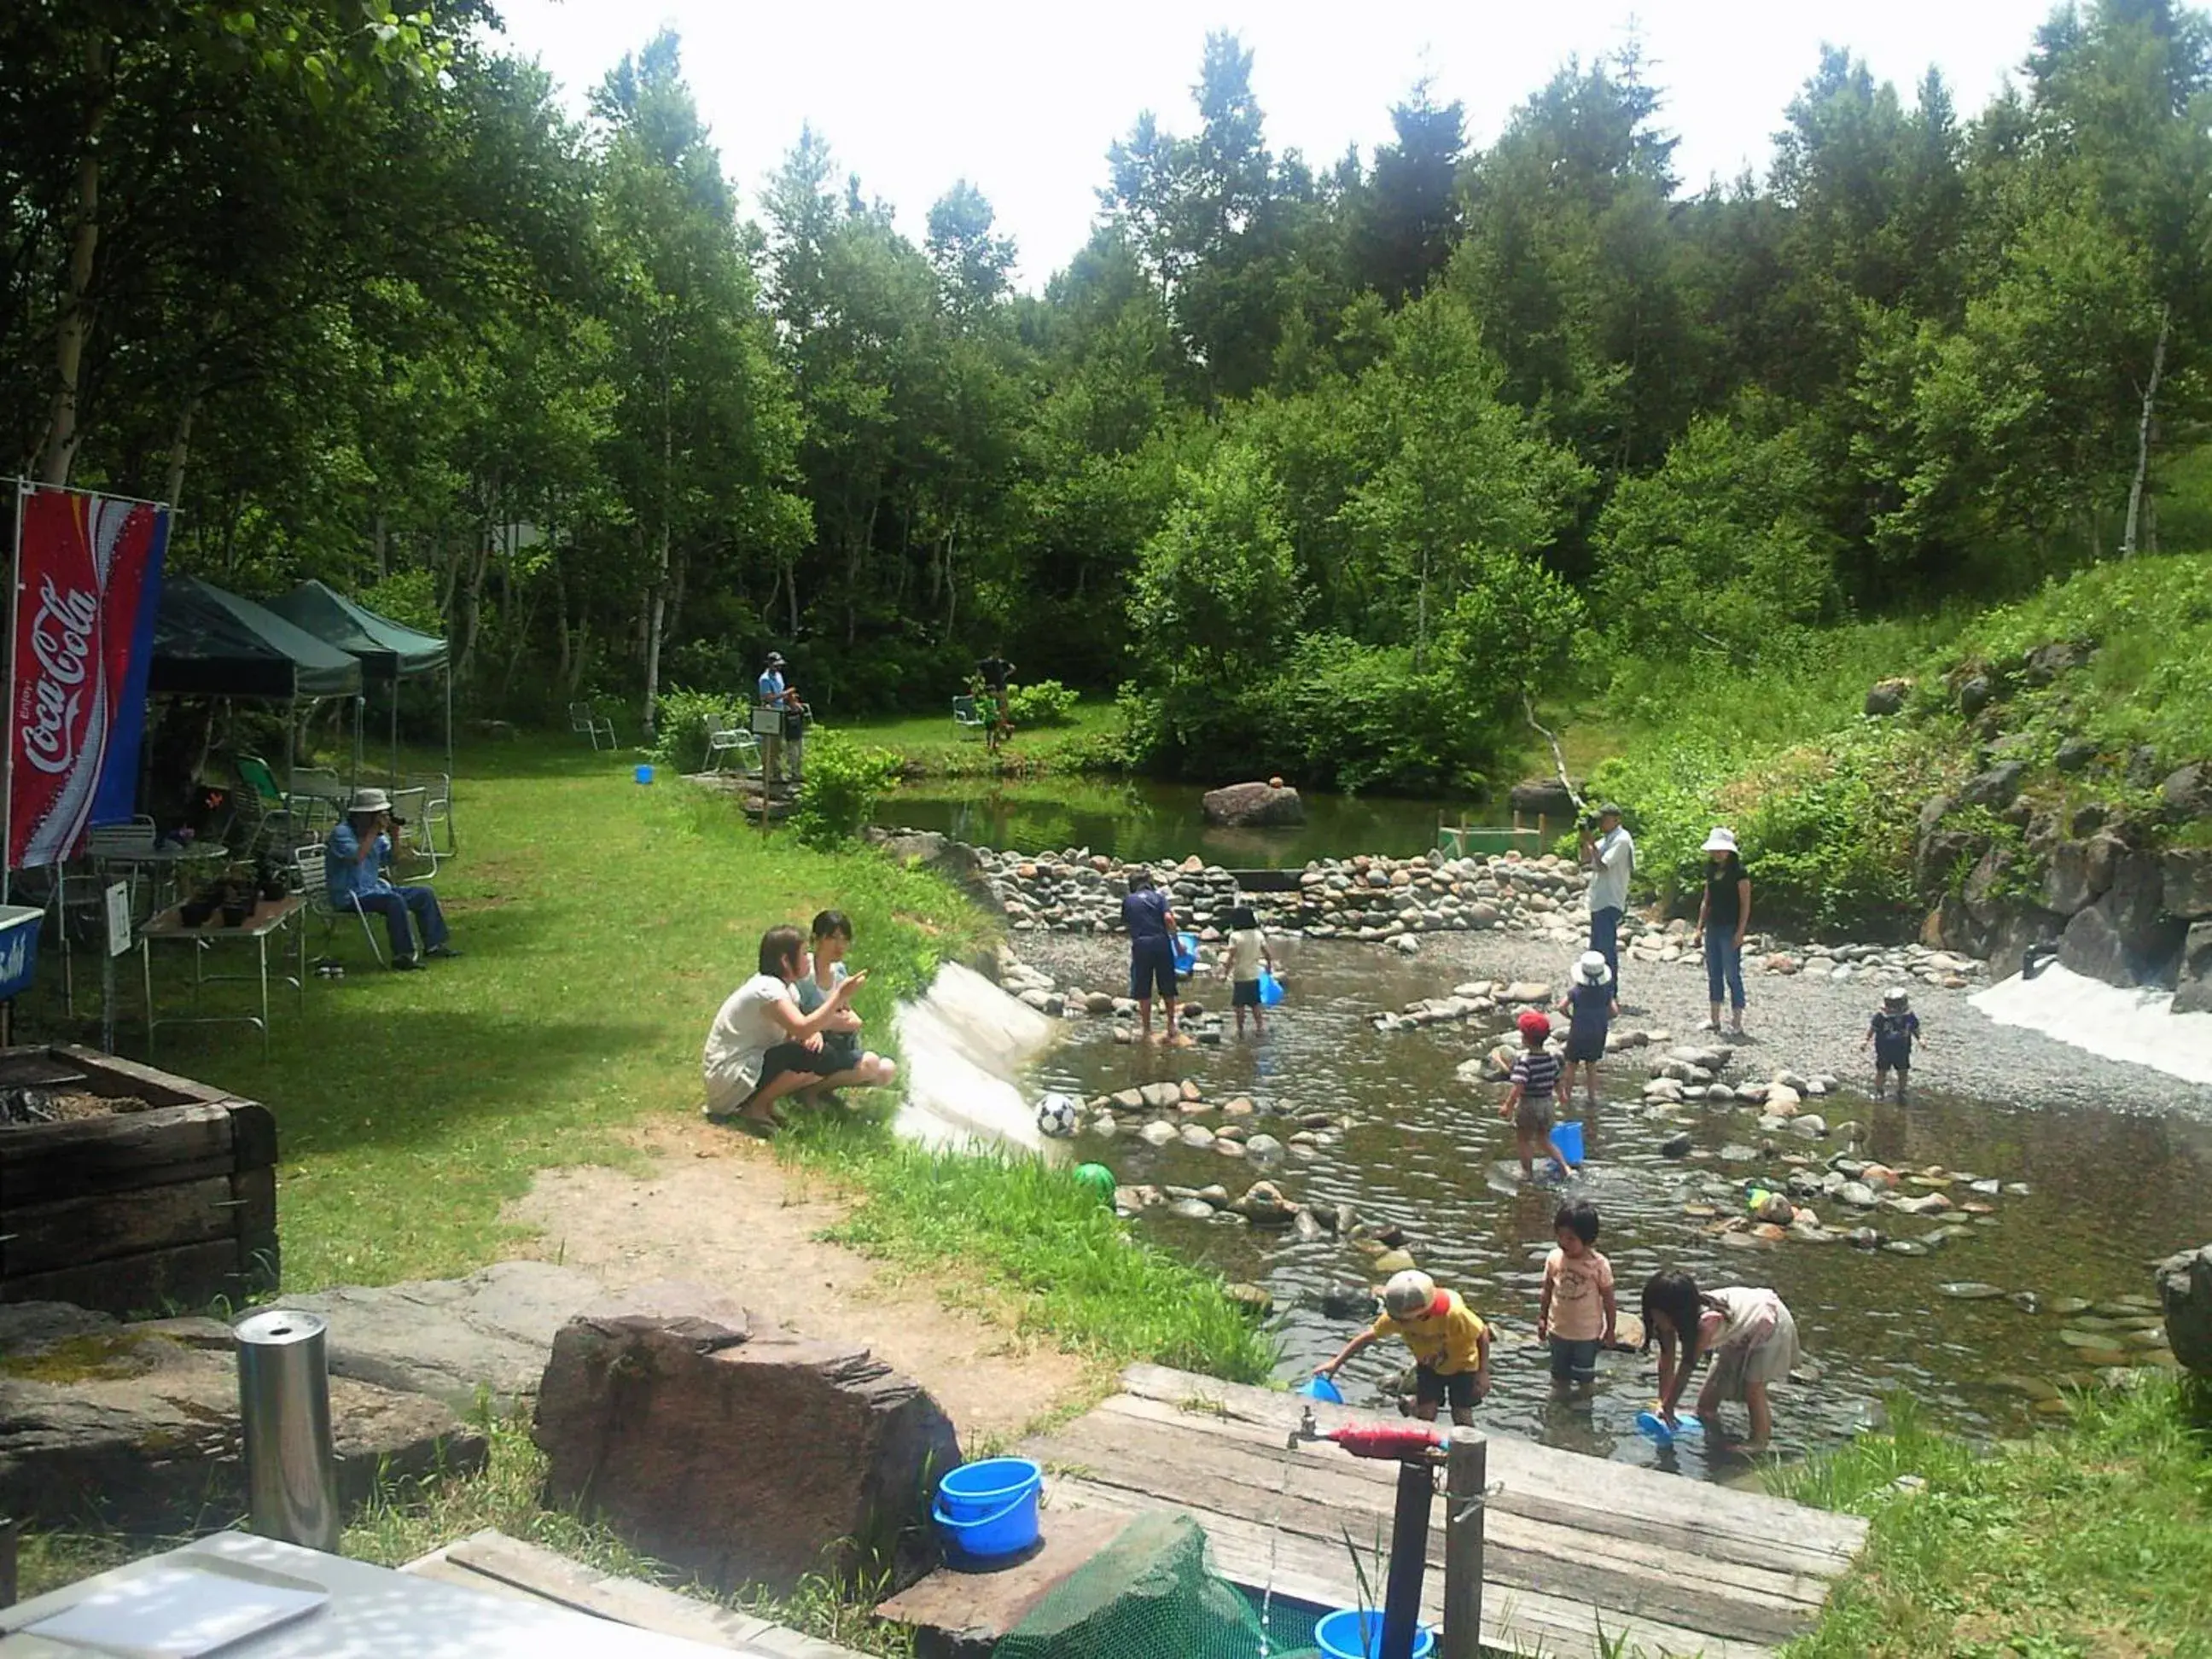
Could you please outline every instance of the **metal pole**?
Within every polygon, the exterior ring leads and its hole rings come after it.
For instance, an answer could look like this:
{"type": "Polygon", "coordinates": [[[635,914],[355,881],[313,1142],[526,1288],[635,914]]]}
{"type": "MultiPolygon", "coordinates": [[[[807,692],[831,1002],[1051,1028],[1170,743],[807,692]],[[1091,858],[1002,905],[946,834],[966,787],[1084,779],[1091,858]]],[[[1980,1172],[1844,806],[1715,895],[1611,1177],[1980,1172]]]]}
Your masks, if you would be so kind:
{"type": "Polygon", "coordinates": [[[1434,1481],[1431,1466],[1423,1459],[1402,1462],[1397,1484],[1388,1583],[1386,1589],[1378,1659],[1411,1659],[1420,1611],[1434,1481]]]}
{"type": "MultiPolygon", "coordinates": [[[[21,547],[26,497],[31,485],[21,478],[17,480],[9,590],[6,658],[8,673],[6,699],[12,716],[13,708],[21,547]]],[[[9,902],[12,880],[12,802],[14,734],[11,721],[4,743],[0,747],[0,905],[9,902]]],[[[65,980],[67,976],[66,908],[64,904],[58,916],[64,951],[65,980]]]]}
{"type": "Polygon", "coordinates": [[[1443,1601],[1439,1659],[1480,1659],[1485,1537],[1485,1504],[1486,1480],[1486,1436],[1469,1427],[1454,1429],[1448,1442],[1443,1601]]]}
{"type": "Polygon", "coordinates": [[[251,1528],[263,1535],[327,1553],[337,1553],[343,1528],[329,1407],[325,1323],[316,1315],[273,1308],[255,1313],[234,1325],[251,1528]]]}

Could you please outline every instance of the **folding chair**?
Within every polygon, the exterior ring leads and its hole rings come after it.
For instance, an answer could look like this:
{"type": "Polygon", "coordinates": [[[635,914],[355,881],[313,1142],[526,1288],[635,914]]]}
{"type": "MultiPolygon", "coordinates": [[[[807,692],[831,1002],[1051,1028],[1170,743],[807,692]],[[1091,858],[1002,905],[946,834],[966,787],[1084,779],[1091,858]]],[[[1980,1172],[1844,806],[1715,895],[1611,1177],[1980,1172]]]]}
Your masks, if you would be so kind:
{"type": "Polygon", "coordinates": [[[238,755],[233,763],[256,815],[247,842],[250,852],[270,852],[286,843],[296,843],[304,830],[289,799],[277,786],[272,771],[264,760],[248,755],[238,755]]]}
{"type": "Polygon", "coordinates": [[[307,900],[308,911],[323,924],[323,951],[326,955],[332,934],[341,917],[349,915],[359,921],[374,957],[380,968],[386,963],[369,914],[360,905],[356,897],[349,896],[343,905],[332,902],[328,884],[327,851],[322,844],[298,848],[294,854],[294,871],[301,891],[307,900]]]}
{"type": "Polygon", "coordinates": [[[405,793],[422,792],[422,805],[420,820],[425,842],[434,858],[451,858],[458,854],[458,842],[453,817],[451,777],[446,773],[413,774],[405,777],[403,787],[405,793]],[[441,829],[444,843],[442,849],[436,846],[441,829]]]}
{"type": "Polygon", "coordinates": [[[970,696],[960,696],[952,699],[952,717],[957,729],[963,734],[972,732],[980,735],[987,730],[988,721],[978,707],[977,700],[970,696]]]}
{"type": "Polygon", "coordinates": [[[391,799],[394,816],[405,820],[396,826],[393,851],[395,859],[404,856],[427,861],[428,871],[411,873],[409,879],[424,881],[434,879],[440,859],[428,826],[429,793],[428,785],[417,784],[392,792],[391,799]]]}
{"type": "Polygon", "coordinates": [[[310,836],[322,832],[325,819],[332,826],[343,817],[349,799],[349,792],[337,772],[328,769],[294,769],[285,799],[288,810],[298,816],[303,830],[310,836]]]}
{"type": "Polygon", "coordinates": [[[729,757],[735,757],[740,774],[748,775],[759,770],[763,761],[760,746],[740,713],[708,714],[706,725],[707,749],[702,769],[713,774],[723,770],[729,757]]]}
{"type": "Polygon", "coordinates": [[[618,746],[611,717],[600,714],[589,702],[575,702],[569,705],[572,732],[588,736],[595,752],[600,749],[600,739],[603,735],[610,750],[618,746]]]}

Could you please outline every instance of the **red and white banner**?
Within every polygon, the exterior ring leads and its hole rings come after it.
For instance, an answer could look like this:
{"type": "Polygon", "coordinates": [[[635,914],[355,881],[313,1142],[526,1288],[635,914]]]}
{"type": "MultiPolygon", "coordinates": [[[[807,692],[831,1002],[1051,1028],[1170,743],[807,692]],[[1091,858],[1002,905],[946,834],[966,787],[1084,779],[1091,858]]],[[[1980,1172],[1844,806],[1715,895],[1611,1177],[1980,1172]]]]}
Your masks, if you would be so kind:
{"type": "Polygon", "coordinates": [[[127,821],[133,809],[155,616],[169,523],[167,507],[63,489],[26,486],[20,505],[9,715],[7,864],[11,868],[52,864],[75,856],[93,823],[127,821]]]}

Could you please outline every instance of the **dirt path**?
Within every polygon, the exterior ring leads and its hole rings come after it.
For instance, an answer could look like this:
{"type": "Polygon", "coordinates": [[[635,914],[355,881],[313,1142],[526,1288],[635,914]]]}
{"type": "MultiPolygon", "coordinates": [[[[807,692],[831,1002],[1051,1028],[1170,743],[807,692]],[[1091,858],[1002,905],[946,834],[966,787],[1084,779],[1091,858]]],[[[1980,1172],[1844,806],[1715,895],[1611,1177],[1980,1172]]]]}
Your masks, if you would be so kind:
{"type": "Polygon", "coordinates": [[[1086,1361],[1018,1337],[986,1309],[947,1306],[933,1284],[911,1279],[816,1235],[841,1219],[848,1206],[819,1185],[779,1166],[767,1147],[698,1121],[655,1121],[640,1139],[656,1166],[643,1177],[596,1165],[542,1170],[527,1196],[505,1207],[503,1219],[540,1230],[530,1254],[589,1272],[616,1290],[660,1279],[686,1279],[726,1291],[759,1317],[807,1336],[860,1340],[898,1370],[921,1380],[953,1419],[966,1445],[1013,1435],[1040,1414],[1097,1391],[1101,1377],[1086,1361]]]}

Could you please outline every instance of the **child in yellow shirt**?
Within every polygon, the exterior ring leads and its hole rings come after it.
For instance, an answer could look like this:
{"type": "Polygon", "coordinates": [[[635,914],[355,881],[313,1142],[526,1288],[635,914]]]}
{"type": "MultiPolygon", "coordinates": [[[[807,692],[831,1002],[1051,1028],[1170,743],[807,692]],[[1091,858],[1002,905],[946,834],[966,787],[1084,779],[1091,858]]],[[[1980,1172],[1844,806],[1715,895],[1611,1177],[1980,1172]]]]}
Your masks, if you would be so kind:
{"type": "Polygon", "coordinates": [[[1449,1401],[1455,1425],[1472,1426],[1474,1406],[1488,1395],[1491,1382],[1488,1364],[1490,1330],[1455,1291],[1439,1289],[1429,1275],[1409,1268],[1393,1276],[1384,1289],[1385,1313],[1367,1330],[1352,1338],[1319,1372],[1331,1378],[1351,1358],[1374,1342],[1395,1335],[1404,1341],[1414,1358],[1416,1374],[1414,1414],[1425,1421],[1435,1421],[1440,1406],[1449,1401]]]}

